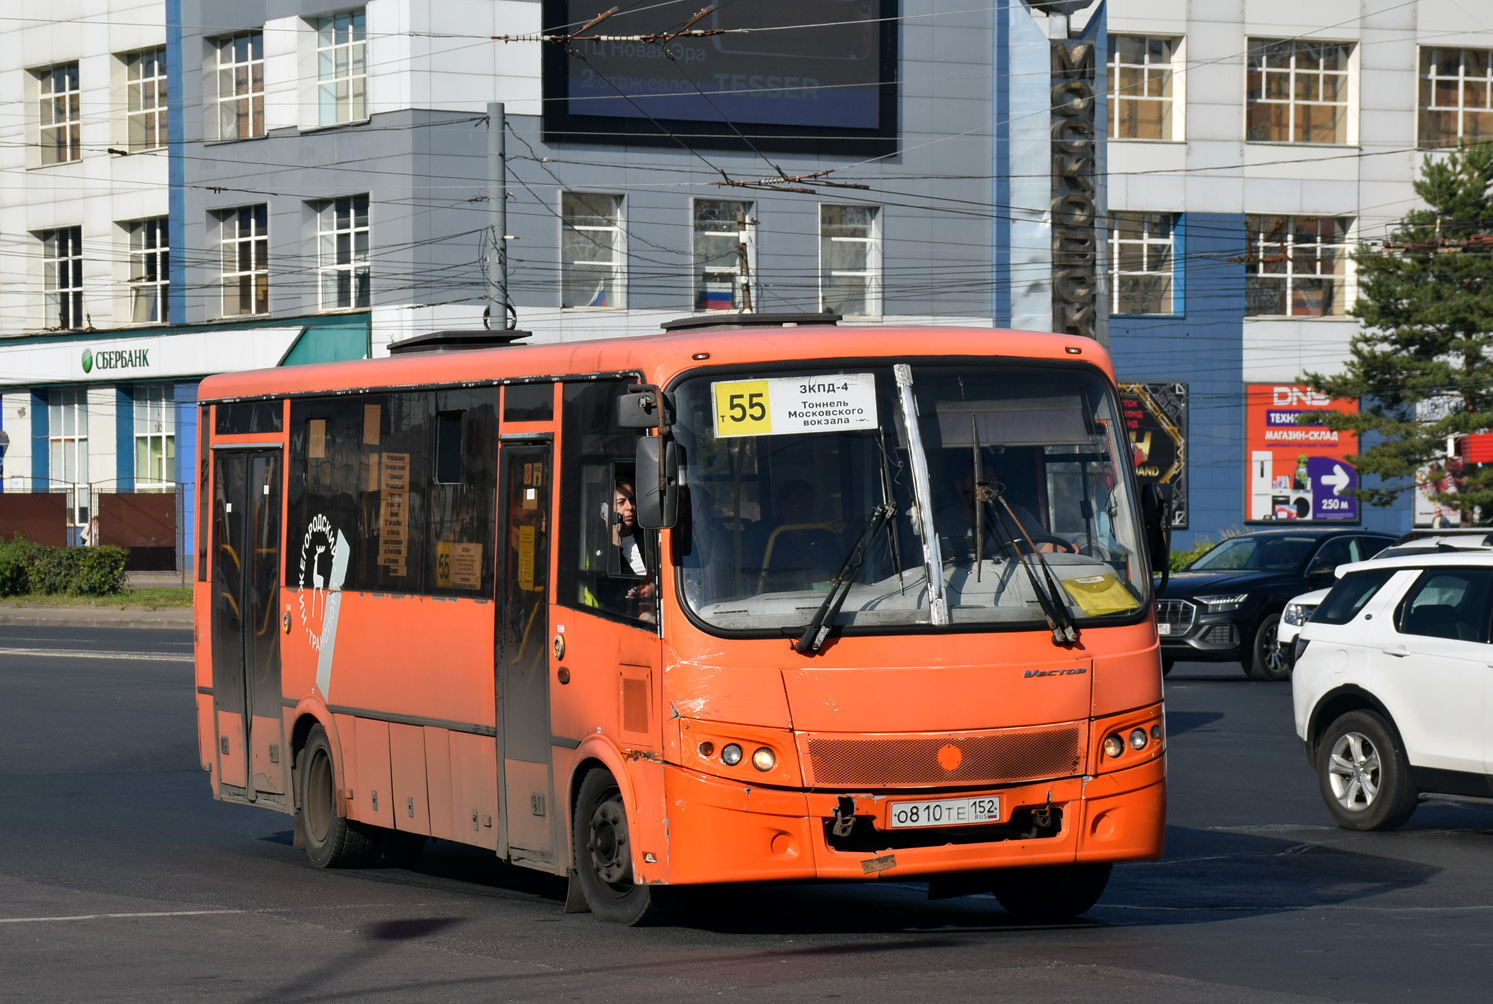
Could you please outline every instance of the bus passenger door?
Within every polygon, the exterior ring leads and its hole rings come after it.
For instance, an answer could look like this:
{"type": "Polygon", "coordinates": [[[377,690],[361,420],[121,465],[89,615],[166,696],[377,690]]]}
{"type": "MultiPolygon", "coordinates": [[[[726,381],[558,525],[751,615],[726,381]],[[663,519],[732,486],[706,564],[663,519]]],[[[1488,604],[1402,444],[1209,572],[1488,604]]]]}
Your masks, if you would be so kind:
{"type": "Polygon", "coordinates": [[[281,456],[278,450],[217,450],[214,460],[212,544],[212,667],[219,779],[222,794],[285,805],[286,794],[282,723],[278,609],[279,599],[281,520],[281,456]]]}
{"type": "Polygon", "coordinates": [[[555,862],[553,797],[550,769],[550,720],[548,678],[549,630],[548,606],[551,527],[552,444],[546,443],[505,443],[500,450],[501,526],[506,539],[499,601],[498,650],[496,654],[500,772],[500,848],[506,845],[512,861],[552,868],[555,862]]]}

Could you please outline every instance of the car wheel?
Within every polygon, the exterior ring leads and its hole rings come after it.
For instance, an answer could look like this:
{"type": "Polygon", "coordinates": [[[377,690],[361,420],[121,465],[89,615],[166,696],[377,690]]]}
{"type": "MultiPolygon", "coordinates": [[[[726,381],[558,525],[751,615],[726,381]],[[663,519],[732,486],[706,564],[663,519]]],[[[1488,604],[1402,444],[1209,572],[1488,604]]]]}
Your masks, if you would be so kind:
{"type": "Polygon", "coordinates": [[[1111,864],[1106,862],[1057,866],[1002,869],[991,874],[994,880],[993,894],[1003,907],[1019,920],[1031,923],[1052,923],[1070,920],[1086,912],[1096,904],[1105,890],[1111,871],[1111,864]]]}
{"type": "Polygon", "coordinates": [[[1273,681],[1289,679],[1291,672],[1291,665],[1277,643],[1279,614],[1269,615],[1256,627],[1251,652],[1251,659],[1246,671],[1250,679],[1273,681]]]}
{"type": "Polygon", "coordinates": [[[1326,807],[1341,827],[1357,830],[1389,830],[1399,827],[1411,816],[1417,804],[1416,793],[1410,782],[1408,761],[1397,739],[1380,715],[1367,711],[1354,711],[1339,717],[1322,734],[1317,745],[1316,760],[1320,791],[1326,807]]]}

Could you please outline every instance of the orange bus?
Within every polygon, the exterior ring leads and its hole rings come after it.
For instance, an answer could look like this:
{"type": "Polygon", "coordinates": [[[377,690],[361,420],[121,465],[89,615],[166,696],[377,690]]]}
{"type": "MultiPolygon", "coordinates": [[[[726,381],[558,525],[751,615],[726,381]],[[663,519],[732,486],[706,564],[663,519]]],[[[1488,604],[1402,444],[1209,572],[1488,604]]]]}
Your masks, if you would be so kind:
{"type": "Polygon", "coordinates": [[[680,329],[660,336],[535,346],[441,332],[400,343],[390,358],[214,376],[201,383],[201,521],[195,597],[197,707],[202,760],[216,798],[293,814],[296,841],[318,866],[410,861],[430,837],[484,847],[512,863],[570,877],[569,908],[632,924],[674,908],[692,884],[780,880],[927,880],[931,897],[989,892],[1024,919],[1068,918],[1092,907],[1116,862],[1160,856],[1165,812],[1164,716],[1151,573],[1167,564],[1164,499],[1138,489],[1107,353],[1086,338],[977,329],[818,326],[680,329]]]}

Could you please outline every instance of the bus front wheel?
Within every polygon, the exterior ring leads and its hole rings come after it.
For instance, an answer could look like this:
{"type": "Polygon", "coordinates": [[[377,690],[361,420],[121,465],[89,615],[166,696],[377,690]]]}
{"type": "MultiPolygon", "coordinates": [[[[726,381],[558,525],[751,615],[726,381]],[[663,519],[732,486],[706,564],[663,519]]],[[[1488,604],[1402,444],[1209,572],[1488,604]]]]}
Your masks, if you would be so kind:
{"type": "Polygon", "coordinates": [[[659,923],[675,917],[682,906],[682,891],[674,888],[654,886],[636,882],[632,863],[632,846],[626,810],[618,784],[612,775],[604,769],[594,769],[585,775],[578,794],[573,820],[573,857],[578,880],[589,909],[602,920],[629,925],[659,923]]]}
{"type": "Polygon", "coordinates": [[[319,724],[312,727],[299,758],[299,808],[306,851],[312,863],[320,867],[358,867],[368,863],[375,850],[374,832],[367,827],[338,814],[335,765],[329,741],[323,727],[319,724]]]}
{"type": "Polygon", "coordinates": [[[1070,920],[1086,912],[1096,904],[1106,888],[1112,866],[1108,862],[1059,866],[1003,869],[993,873],[995,880],[993,893],[1002,906],[1020,921],[1035,923],[1050,923],[1070,920]]]}

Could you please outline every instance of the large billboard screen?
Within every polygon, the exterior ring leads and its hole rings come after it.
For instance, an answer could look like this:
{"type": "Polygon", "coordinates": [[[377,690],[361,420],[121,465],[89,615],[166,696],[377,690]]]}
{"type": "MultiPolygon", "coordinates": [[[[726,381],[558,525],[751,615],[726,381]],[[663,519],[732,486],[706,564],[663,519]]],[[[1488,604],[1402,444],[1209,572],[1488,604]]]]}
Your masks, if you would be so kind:
{"type": "Polygon", "coordinates": [[[1316,411],[1358,412],[1358,401],[1333,398],[1302,385],[1246,384],[1247,519],[1252,521],[1353,522],[1359,520],[1359,503],[1349,493],[1359,485],[1354,460],[1358,451],[1357,434],[1299,422],[1301,414],[1316,411]]]}
{"type": "MultiPolygon", "coordinates": [[[[716,34],[649,41],[635,39],[674,31],[700,9],[699,0],[680,0],[618,12],[569,43],[546,43],[543,62],[545,140],[611,143],[684,143],[691,146],[839,152],[887,152],[895,148],[896,0],[767,0],[722,4],[690,28],[716,34]]],[[[568,0],[544,0],[545,33],[557,34],[575,30],[596,14],[594,9],[568,0]]]]}
{"type": "Polygon", "coordinates": [[[1137,477],[1142,484],[1153,483],[1170,487],[1172,504],[1172,528],[1187,529],[1188,521],[1187,451],[1188,412],[1188,384],[1169,383],[1123,383],[1119,385],[1121,409],[1134,456],[1137,477]]]}

